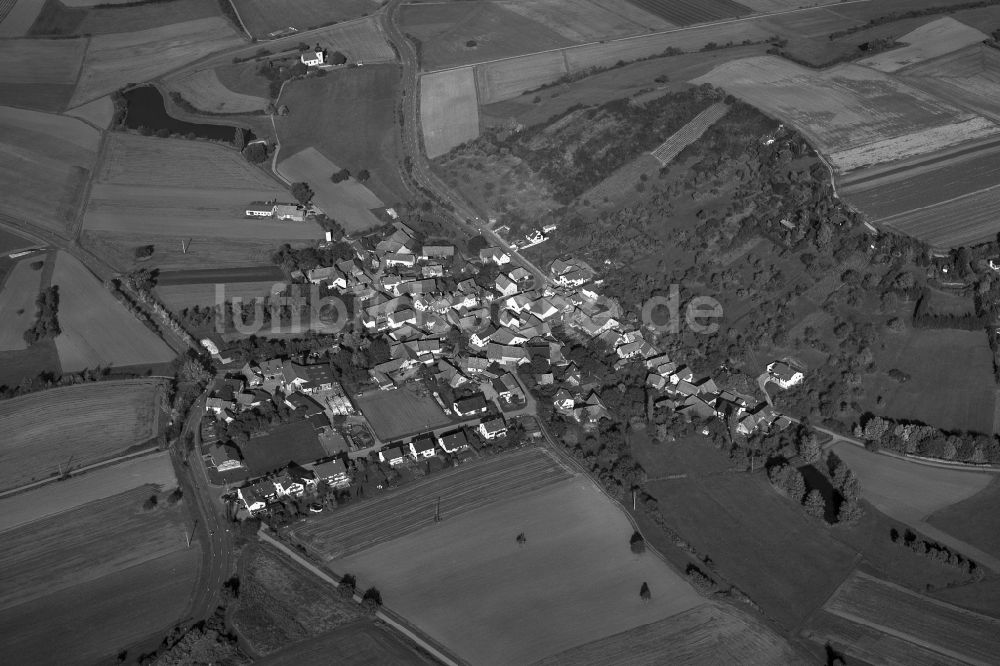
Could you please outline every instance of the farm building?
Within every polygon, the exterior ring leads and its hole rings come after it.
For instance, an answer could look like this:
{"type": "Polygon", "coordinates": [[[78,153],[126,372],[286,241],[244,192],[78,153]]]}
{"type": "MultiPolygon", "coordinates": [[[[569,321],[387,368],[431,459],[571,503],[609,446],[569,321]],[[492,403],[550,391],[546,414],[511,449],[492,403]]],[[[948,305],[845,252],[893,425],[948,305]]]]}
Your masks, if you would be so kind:
{"type": "Polygon", "coordinates": [[[298,204],[280,204],[276,202],[253,202],[246,207],[245,211],[246,217],[275,217],[279,220],[304,221],[305,217],[305,211],[304,207],[298,204]]]}
{"type": "Polygon", "coordinates": [[[326,50],[317,45],[315,49],[301,54],[300,59],[303,64],[310,67],[319,66],[327,63],[327,55],[326,50]]]}

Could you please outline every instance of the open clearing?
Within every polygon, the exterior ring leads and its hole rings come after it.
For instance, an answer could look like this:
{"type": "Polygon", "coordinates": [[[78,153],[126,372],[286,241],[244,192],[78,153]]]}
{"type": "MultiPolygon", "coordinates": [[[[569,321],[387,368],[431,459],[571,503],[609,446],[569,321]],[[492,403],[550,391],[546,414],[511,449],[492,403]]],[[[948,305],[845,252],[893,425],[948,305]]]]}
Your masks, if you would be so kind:
{"type": "Polygon", "coordinates": [[[928,23],[901,37],[897,41],[905,43],[905,47],[890,50],[858,61],[858,64],[885,72],[895,72],[905,67],[940,56],[973,44],[978,44],[988,39],[986,35],[975,29],[950,17],[946,17],[928,23]]]}
{"type": "Polygon", "coordinates": [[[76,217],[78,207],[95,161],[100,132],[78,119],[7,107],[0,107],[0,194],[4,202],[4,213],[20,219],[43,225],[56,233],[65,234],[76,217]]]}
{"type": "Polygon", "coordinates": [[[160,493],[169,492],[178,485],[169,452],[163,451],[130,459],[84,473],[56,483],[47,484],[37,489],[12,495],[0,500],[0,532],[24,525],[74,509],[87,503],[116,495],[143,486],[148,486],[151,492],[158,487],[160,493]]]}
{"type": "Polygon", "coordinates": [[[824,607],[825,611],[851,621],[883,632],[950,658],[973,664],[992,664],[1000,647],[1000,620],[998,620],[931,599],[856,571],[840,588],[824,607]]]}
{"type": "Polygon", "coordinates": [[[448,71],[422,75],[421,80],[420,114],[425,147],[428,157],[435,158],[457,146],[479,136],[479,117],[475,74],[473,68],[467,67],[448,71]]]}
{"type": "Polygon", "coordinates": [[[88,39],[49,40],[39,39],[19,40],[0,40],[0,61],[6,64],[0,75],[0,98],[5,104],[48,111],[62,111],[74,93],[76,80],[87,45],[88,39]]]}
{"type": "Polygon", "coordinates": [[[1000,558],[1000,477],[994,476],[990,484],[985,488],[967,498],[934,512],[926,521],[931,524],[1000,558]]]}
{"type": "Polygon", "coordinates": [[[59,288],[59,307],[58,318],[62,331],[55,339],[63,372],[75,372],[90,368],[114,366],[118,367],[169,362],[177,356],[165,342],[131,314],[75,257],[64,252],[58,252],[55,269],[51,283],[59,288]]]}
{"type": "MultiPolygon", "coordinates": [[[[274,118],[281,146],[281,157],[293,155],[306,148],[313,147],[333,163],[355,174],[367,169],[371,178],[363,184],[391,207],[409,197],[399,175],[402,154],[397,114],[401,68],[396,65],[367,65],[363,67],[332,70],[324,77],[292,82],[285,86],[280,101],[291,109],[290,116],[274,118]]],[[[329,177],[330,173],[325,173],[309,178],[310,182],[329,177]]]]}
{"type": "Polygon", "coordinates": [[[442,472],[363,502],[313,519],[294,528],[295,540],[304,544],[312,554],[325,561],[353,555],[435,524],[433,507],[440,501],[440,512],[446,521],[473,510],[515,495],[542,488],[566,479],[569,475],[545,450],[529,448],[492,458],[476,461],[442,472]]]}
{"type": "Polygon", "coordinates": [[[27,34],[42,8],[47,0],[6,0],[0,8],[0,38],[8,38],[21,37],[27,34]]]}
{"type": "Polygon", "coordinates": [[[146,81],[214,52],[241,44],[242,40],[228,21],[220,17],[210,17],[181,22],[161,27],[118,34],[97,36],[90,39],[79,80],[70,105],[75,106],[112,92],[127,83],[146,81]]]}
{"type": "MultiPolygon", "coordinates": [[[[533,493],[509,493],[506,500],[453,518],[446,512],[443,522],[330,564],[338,571],[357,574],[360,587],[376,584],[389,607],[472,663],[491,664],[527,663],[602,637],[658,621],[705,603],[688,582],[655,556],[631,554],[627,543],[634,529],[622,514],[586,477],[578,476],[533,493]],[[651,585],[652,599],[644,603],[638,595],[643,581],[651,585]],[[514,538],[522,531],[527,536],[527,545],[519,546],[514,538]]],[[[430,504],[421,508],[430,515],[430,504]]]]}
{"type": "Polygon", "coordinates": [[[536,666],[602,666],[619,662],[624,654],[631,666],[654,666],[662,664],[698,666],[705,664],[737,664],[763,666],[795,663],[799,658],[781,638],[764,625],[747,614],[740,613],[727,604],[709,602],[660,621],[642,626],[559,653],[536,662],[536,666]]]}
{"type": "Polygon", "coordinates": [[[235,0],[234,4],[247,30],[256,38],[265,38],[279,32],[292,28],[299,32],[333,23],[365,16],[378,10],[381,4],[378,0],[338,0],[334,3],[327,0],[235,0]]]}
{"type": "Polygon", "coordinates": [[[166,634],[184,611],[198,574],[198,545],[189,549],[182,549],[88,582],[82,583],[0,612],[0,654],[7,663],[43,664],[50,663],[87,665],[112,662],[122,647],[157,633],[166,634]]]}
{"type": "Polygon", "coordinates": [[[0,284],[0,351],[24,350],[28,346],[23,335],[34,323],[36,310],[35,301],[39,294],[42,274],[41,269],[36,269],[31,266],[40,260],[41,255],[19,260],[0,284]]]}
{"type": "Polygon", "coordinates": [[[380,226],[382,222],[370,211],[384,207],[383,202],[361,183],[353,178],[337,183],[331,181],[329,177],[341,169],[314,148],[309,147],[283,160],[277,166],[278,172],[290,182],[308,182],[315,193],[313,203],[324,211],[330,217],[340,223],[347,233],[353,234],[380,226]]]}
{"type": "Polygon", "coordinates": [[[725,63],[693,82],[716,85],[794,126],[813,142],[842,171],[923,154],[960,143],[997,134],[1000,128],[983,118],[961,110],[877,71],[855,65],[840,65],[824,70],[810,70],[772,55],[725,63]]]}
{"type": "Polygon", "coordinates": [[[233,92],[224,86],[219,79],[214,69],[205,69],[168,80],[164,85],[169,92],[176,92],[197,109],[215,114],[232,113],[244,113],[264,110],[269,102],[266,98],[233,92]]]}
{"type": "Polygon", "coordinates": [[[392,391],[372,391],[354,401],[373,427],[378,438],[385,442],[410,434],[427,431],[448,424],[451,420],[430,395],[419,396],[405,386],[392,391]]]}
{"type": "Polygon", "coordinates": [[[118,454],[155,436],[160,426],[160,420],[157,416],[163,383],[155,380],[125,380],[91,383],[42,391],[0,402],[0,432],[5,433],[0,449],[0,488],[9,488],[47,477],[69,466],[75,468],[91,464],[118,454]]]}
{"type": "Polygon", "coordinates": [[[787,629],[794,628],[831,593],[855,565],[855,552],[833,538],[825,528],[806,515],[801,508],[774,490],[764,475],[728,474],[648,482],[644,487],[657,501],[666,521],[701,553],[710,557],[719,571],[764,609],[766,613],[787,629]]]}
{"type": "Polygon", "coordinates": [[[913,419],[947,430],[966,430],[991,434],[994,429],[994,393],[995,383],[992,371],[992,355],[985,332],[948,329],[909,329],[905,332],[888,334],[886,349],[875,352],[877,365],[887,372],[895,368],[911,376],[906,382],[901,383],[882,373],[875,376],[867,393],[872,401],[880,394],[884,399],[884,406],[869,405],[872,411],[897,419],[913,419]]]}

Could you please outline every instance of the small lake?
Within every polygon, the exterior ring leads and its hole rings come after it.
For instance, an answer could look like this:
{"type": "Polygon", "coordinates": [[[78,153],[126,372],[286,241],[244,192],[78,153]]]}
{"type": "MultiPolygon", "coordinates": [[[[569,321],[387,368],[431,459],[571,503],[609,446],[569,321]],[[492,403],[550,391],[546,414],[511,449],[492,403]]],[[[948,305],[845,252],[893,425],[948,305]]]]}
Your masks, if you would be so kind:
{"type": "MultiPolygon", "coordinates": [[[[192,134],[199,138],[221,141],[233,142],[236,126],[185,122],[167,114],[164,100],[160,92],[155,86],[149,85],[135,88],[123,94],[127,104],[126,127],[133,129],[147,128],[154,134],[163,129],[173,134],[187,135],[192,134]]],[[[247,141],[252,140],[252,134],[247,130],[247,141]]]]}

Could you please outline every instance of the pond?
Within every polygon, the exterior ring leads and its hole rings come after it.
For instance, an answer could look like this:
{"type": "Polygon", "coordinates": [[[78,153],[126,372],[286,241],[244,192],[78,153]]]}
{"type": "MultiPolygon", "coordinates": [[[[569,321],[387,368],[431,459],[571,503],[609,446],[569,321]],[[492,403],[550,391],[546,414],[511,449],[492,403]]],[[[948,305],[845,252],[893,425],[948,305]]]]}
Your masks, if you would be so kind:
{"type": "MultiPolygon", "coordinates": [[[[155,86],[148,85],[134,88],[123,94],[128,107],[124,125],[128,128],[140,130],[144,128],[154,134],[169,132],[170,134],[191,135],[200,138],[220,141],[233,142],[236,126],[185,122],[173,117],[167,113],[163,97],[155,86]]],[[[247,129],[247,141],[252,140],[252,134],[247,129]]]]}

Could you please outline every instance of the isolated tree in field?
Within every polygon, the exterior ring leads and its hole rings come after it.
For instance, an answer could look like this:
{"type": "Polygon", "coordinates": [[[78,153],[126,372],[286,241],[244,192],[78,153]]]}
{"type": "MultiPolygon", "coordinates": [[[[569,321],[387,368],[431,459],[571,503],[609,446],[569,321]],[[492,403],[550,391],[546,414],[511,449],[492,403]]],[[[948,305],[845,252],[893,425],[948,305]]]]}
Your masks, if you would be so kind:
{"type": "Polygon", "coordinates": [[[813,489],[806,497],[804,504],[805,511],[812,516],[820,519],[824,518],[826,509],[826,504],[821,492],[817,489],[813,489]]]}
{"type": "Polygon", "coordinates": [[[353,599],[356,589],[356,579],[354,575],[349,573],[342,576],[338,589],[338,593],[344,598],[349,599],[353,599]]]}
{"type": "Polygon", "coordinates": [[[522,532],[517,535],[516,539],[516,543],[520,546],[521,546],[525,545],[526,541],[526,537],[524,532],[522,532]]]}
{"type": "Polygon", "coordinates": [[[637,554],[641,554],[645,552],[646,546],[644,539],[638,531],[635,531],[630,539],[630,548],[633,553],[637,554]]]}
{"type": "Polygon", "coordinates": [[[158,499],[155,494],[147,498],[143,504],[143,508],[146,510],[151,510],[156,507],[158,503],[158,499]]]}
{"type": "Polygon", "coordinates": [[[350,178],[351,174],[349,170],[345,168],[343,168],[338,171],[334,172],[331,176],[331,181],[334,183],[339,183],[344,181],[350,178]]]}
{"type": "Polygon", "coordinates": [[[370,177],[370,173],[367,169],[363,169],[356,174],[356,179],[360,182],[365,183],[370,177]]]}
{"type": "Polygon", "coordinates": [[[644,601],[648,602],[651,598],[651,591],[649,586],[647,582],[643,582],[640,591],[640,598],[644,601]]]}
{"type": "Polygon", "coordinates": [[[362,600],[362,606],[366,613],[373,616],[382,605],[382,600],[381,595],[378,589],[374,587],[370,587],[364,592],[362,600]]]}
{"type": "Polygon", "coordinates": [[[294,198],[302,204],[304,205],[308,205],[312,198],[314,193],[308,183],[302,182],[294,182],[291,187],[291,192],[294,198]]]}

